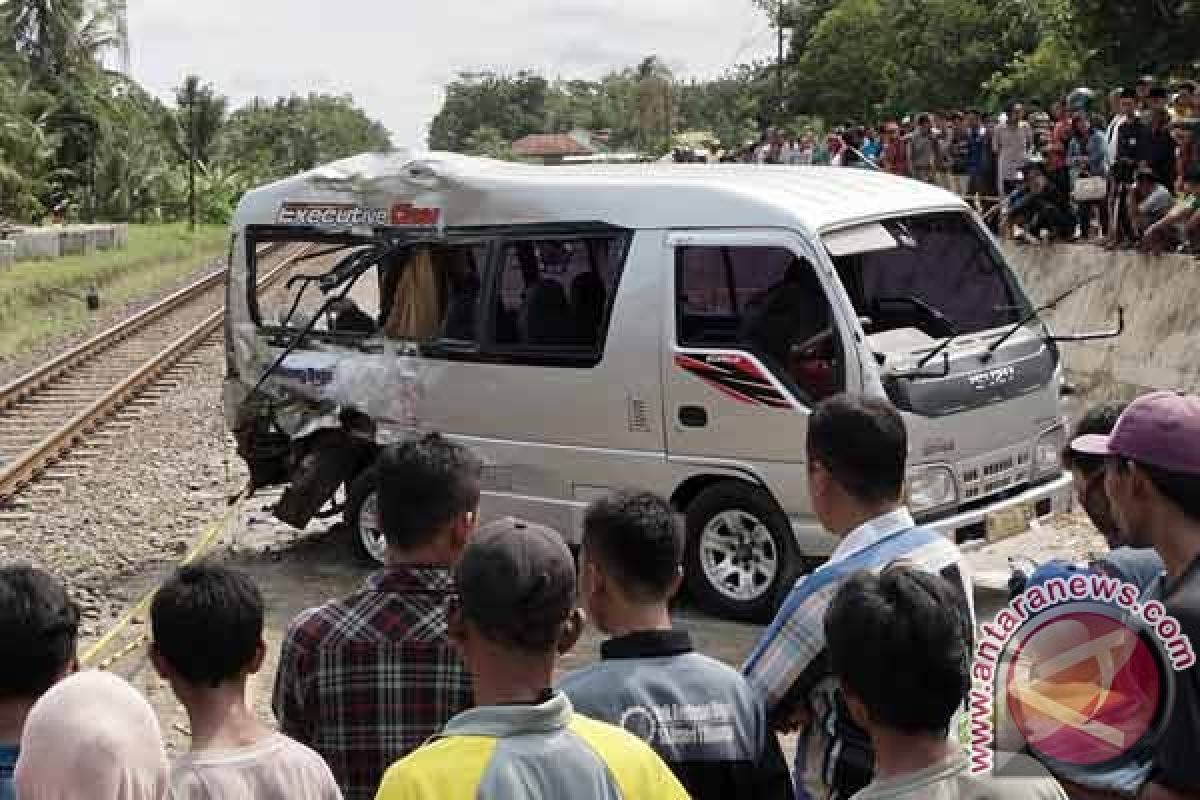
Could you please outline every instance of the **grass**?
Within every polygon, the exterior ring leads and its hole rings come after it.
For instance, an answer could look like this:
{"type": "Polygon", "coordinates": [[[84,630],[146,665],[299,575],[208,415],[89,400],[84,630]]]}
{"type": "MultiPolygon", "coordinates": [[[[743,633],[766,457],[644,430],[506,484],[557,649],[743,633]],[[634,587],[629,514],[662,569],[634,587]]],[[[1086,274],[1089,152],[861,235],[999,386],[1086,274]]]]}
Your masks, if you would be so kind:
{"type": "Polygon", "coordinates": [[[96,313],[103,315],[131,300],[148,295],[176,283],[208,262],[224,254],[229,230],[223,226],[199,226],[193,234],[185,225],[130,225],[127,248],[46,261],[22,262],[0,272],[0,359],[22,352],[49,338],[75,332],[87,326],[90,317],[96,313]],[[101,300],[101,312],[89,312],[83,302],[64,295],[64,290],[81,297],[92,285],[98,289],[101,300]]]}

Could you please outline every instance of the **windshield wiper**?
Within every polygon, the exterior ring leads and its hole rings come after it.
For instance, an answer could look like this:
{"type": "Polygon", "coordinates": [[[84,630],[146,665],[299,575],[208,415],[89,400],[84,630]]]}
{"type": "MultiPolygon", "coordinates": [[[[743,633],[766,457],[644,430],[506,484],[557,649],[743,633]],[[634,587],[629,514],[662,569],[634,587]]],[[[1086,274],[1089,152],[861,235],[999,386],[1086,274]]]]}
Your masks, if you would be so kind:
{"type": "Polygon", "coordinates": [[[1011,327],[1004,335],[989,345],[981,360],[987,361],[994,357],[995,351],[1024,326],[1039,318],[1043,312],[1053,309],[1066,299],[1081,289],[1101,278],[1101,273],[1095,273],[1081,281],[1047,303],[1032,310],[1011,327]]]}
{"type": "Polygon", "coordinates": [[[938,346],[923,357],[918,361],[912,374],[918,373],[932,360],[946,350],[961,333],[953,322],[941,311],[916,294],[893,297],[881,297],[876,300],[876,304],[895,303],[909,304],[924,312],[930,317],[944,326],[950,335],[938,346]]]}

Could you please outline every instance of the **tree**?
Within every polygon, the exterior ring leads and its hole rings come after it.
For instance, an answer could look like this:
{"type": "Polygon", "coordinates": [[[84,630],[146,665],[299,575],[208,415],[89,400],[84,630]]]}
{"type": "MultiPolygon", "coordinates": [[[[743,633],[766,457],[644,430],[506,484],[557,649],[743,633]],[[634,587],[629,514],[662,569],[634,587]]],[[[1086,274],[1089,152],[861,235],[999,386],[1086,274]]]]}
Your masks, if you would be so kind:
{"type": "Polygon", "coordinates": [[[512,160],[513,155],[510,143],[506,140],[501,132],[495,128],[485,126],[476,130],[467,138],[465,150],[467,154],[507,160],[512,160]]]}
{"type": "Polygon", "coordinates": [[[1114,0],[1065,0],[1063,11],[1069,13],[1078,31],[1082,45],[1089,53],[1089,69],[1093,75],[1106,77],[1111,81],[1129,81],[1144,72],[1166,77],[1174,71],[1193,71],[1200,52],[1196,44],[1196,35],[1200,27],[1200,0],[1143,0],[1131,3],[1114,0]]]}
{"type": "Polygon", "coordinates": [[[675,113],[673,93],[674,76],[670,69],[656,56],[649,56],[641,61],[634,71],[636,105],[635,120],[638,148],[643,151],[658,154],[665,152],[670,148],[671,137],[675,129],[675,113]]]}
{"type": "Polygon", "coordinates": [[[825,15],[838,4],[838,0],[754,0],[755,5],[768,16],[773,26],[781,25],[786,29],[791,29],[791,51],[794,55],[803,52],[817,26],[825,15]]]}
{"type": "Polygon", "coordinates": [[[96,67],[98,58],[104,49],[116,44],[113,9],[107,1],[91,8],[90,17],[86,12],[84,0],[6,0],[0,7],[0,29],[3,33],[5,47],[25,58],[36,81],[44,86],[61,79],[80,66],[89,71],[96,67]]]}
{"type": "Polygon", "coordinates": [[[509,142],[531,133],[543,131],[546,121],[547,95],[550,90],[548,82],[541,76],[525,71],[510,76],[489,72],[463,73],[446,87],[446,98],[441,109],[430,124],[429,147],[439,150],[462,151],[467,147],[467,138],[484,126],[494,128],[509,142]]]}
{"type": "Polygon", "coordinates": [[[279,99],[273,103],[259,99],[232,114],[224,128],[218,161],[251,185],[312,169],[320,164],[368,151],[383,152],[391,149],[390,135],[382,125],[368,117],[349,96],[312,94],[279,99]]]}
{"type": "Polygon", "coordinates": [[[50,101],[29,83],[0,68],[0,213],[25,223],[35,221],[45,210],[43,200],[54,172],[54,157],[58,144],[57,137],[49,128],[45,108],[50,101]]]}
{"type": "Polygon", "coordinates": [[[177,111],[164,118],[164,133],[180,161],[185,162],[188,179],[188,218],[190,227],[194,229],[197,217],[196,196],[196,176],[198,164],[208,164],[218,135],[224,123],[228,102],[226,98],[217,94],[211,85],[202,84],[198,76],[188,75],[176,92],[177,111]]]}

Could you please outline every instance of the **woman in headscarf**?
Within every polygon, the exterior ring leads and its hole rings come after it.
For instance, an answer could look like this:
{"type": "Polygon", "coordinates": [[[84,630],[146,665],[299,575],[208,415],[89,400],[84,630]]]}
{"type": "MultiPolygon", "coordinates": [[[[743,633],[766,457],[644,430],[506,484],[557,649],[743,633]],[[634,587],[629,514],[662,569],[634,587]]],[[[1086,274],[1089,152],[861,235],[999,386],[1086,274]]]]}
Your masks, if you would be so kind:
{"type": "Polygon", "coordinates": [[[25,800],[166,800],[169,788],[169,768],[156,715],[143,696],[122,679],[107,672],[87,671],[71,676],[50,689],[32,708],[24,729],[14,780],[17,797],[25,800]]]}

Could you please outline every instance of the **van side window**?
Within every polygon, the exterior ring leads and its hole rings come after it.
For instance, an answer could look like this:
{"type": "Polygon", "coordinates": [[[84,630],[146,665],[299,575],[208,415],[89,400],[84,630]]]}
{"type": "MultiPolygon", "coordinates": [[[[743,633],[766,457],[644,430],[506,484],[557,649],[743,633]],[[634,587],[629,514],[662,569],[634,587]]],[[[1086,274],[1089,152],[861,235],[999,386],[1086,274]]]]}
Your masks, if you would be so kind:
{"type": "Polygon", "coordinates": [[[626,240],[620,236],[603,236],[509,241],[503,244],[499,260],[493,311],[493,341],[498,350],[515,353],[526,352],[597,357],[602,354],[608,318],[623,266],[626,240]]]}
{"type": "Polygon", "coordinates": [[[806,401],[818,400],[839,390],[842,383],[841,353],[828,300],[811,264],[782,247],[720,247],[690,246],[677,249],[677,336],[681,347],[742,350],[751,352],[806,401]]]}
{"type": "Polygon", "coordinates": [[[385,306],[381,314],[384,336],[393,339],[424,342],[440,339],[471,342],[477,340],[482,269],[486,262],[487,248],[486,243],[422,245],[411,252],[405,260],[386,264],[382,278],[385,306]]]}

